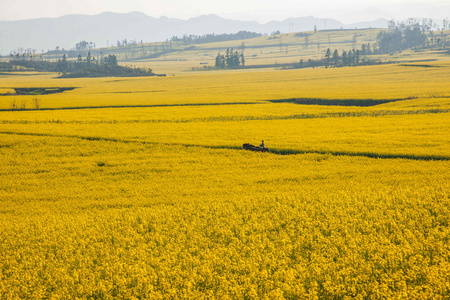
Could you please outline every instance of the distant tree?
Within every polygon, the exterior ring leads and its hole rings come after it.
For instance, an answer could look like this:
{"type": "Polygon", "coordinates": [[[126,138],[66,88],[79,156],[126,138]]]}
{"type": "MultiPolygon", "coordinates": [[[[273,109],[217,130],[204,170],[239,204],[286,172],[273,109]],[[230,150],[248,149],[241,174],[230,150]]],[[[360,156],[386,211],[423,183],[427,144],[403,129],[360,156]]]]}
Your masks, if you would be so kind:
{"type": "Polygon", "coordinates": [[[224,68],[225,66],[225,58],[224,56],[220,54],[220,51],[216,57],[215,66],[217,68],[224,68]]]}
{"type": "Polygon", "coordinates": [[[350,60],[350,65],[356,66],[357,65],[356,60],[356,52],[353,48],[350,52],[349,50],[350,56],[349,54],[350,60]]]}
{"type": "Polygon", "coordinates": [[[239,51],[235,51],[232,56],[232,66],[235,67],[239,66],[240,64],[240,56],[238,52],[239,51]]]}
{"type": "Polygon", "coordinates": [[[89,51],[86,57],[86,63],[87,67],[90,67],[92,60],[92,56],[90,52],[89,51]]]}
{"type": "Polygon", "coordinates": [[[232,48],[231,50],[227,48],[225,56],[225,61],[226,67],[230,67],[231,65],[231,57],[230,52],[234,51],[233,50],[232,48]]]}
{"type": "Polygon", "coordinates": [[[448,18],[444,18],[446,19],[443,19],[442,24],[442,30],[446,30],[446,29],[450,28],[450,22],[448,18]]]}
{"type": "Polygon", "coordinates": [[[109,66],[117,66],[118,64],[117,57],[115,55],[111,55],[111,53],[107,58],[107,63],[105,63],[109,66]]]}
{"type": "Polygon", "coordinates": [[[335,67],[337,67],[339,62],[339,56],[338,51],[336,48],[335,51],[333,53],[333,58],[335,67]]]}
{"type": "Polygon", "coordinates": [[[361,53],[362,55],[366,55],[367,47],[366,49],[366,44],[362,44],[361,49],[361,53]]]}
{"type": "Polygon", "coordinates": [[[63,74],[66,74],[69,70],[69,66],[66,55],[65,53],[63,56],[63,58],[61,62],[61,70],[63,74]]]}
{"type": "Polygon", "coordinates": [[[342,54],[342,61],[344,66],[348,66],[349,64],[347,51],[344,50],[342,54]]]}
{"type": "Polygon", "coordinates": [[[75,63],[75,69],[77,70],[81,70],[83,67],[83,60],[81,56],[81,54],[79,54],[77,59],[75,63]]]}
{"type": "Polygon", "coordinates": [[[325,55],[326,59],[326,68],[328,68],[330,64],[331,51],[330,48],[328,48],[325,55]]]}
{"type": "Polygon", "coordinates": [[[62,66],[61,59],[58,59],[57,64],[56,70],[60,73],[62,73],[62,66]]]}
{"type": "Polygon", "coordinates": [[[57,64],[56,68],[57,72],[64,74],[68,73],[69,65],[67,61],[66,55],[64,53],[62,60],[60,59],[59,58],[57,64]]]}

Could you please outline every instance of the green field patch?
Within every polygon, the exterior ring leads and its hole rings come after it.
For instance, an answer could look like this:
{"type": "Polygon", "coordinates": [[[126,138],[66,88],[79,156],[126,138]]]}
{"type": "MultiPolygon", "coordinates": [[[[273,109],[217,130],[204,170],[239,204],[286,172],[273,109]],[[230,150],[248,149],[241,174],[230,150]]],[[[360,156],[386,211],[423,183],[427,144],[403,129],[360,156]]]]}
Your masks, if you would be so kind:
{"type": "Polygon", "coordinates": [[[425,155],[403,154],[380,153],[363,151],[361,152],[339,151],[331,151],[309,150],[287,149],[280,149],[270,148],[268,152],[272,154],[283,155],[311,154],[317,154],[337,156],[352,156],[365,157],[379,159],[398,159],[419,160],[430,161],[428,160],[441,161],[446,161],[450,160],[450,157],[441,155],[425,155]]]}
{"type": "Polygon", "coordinates": [[[311,98],[295,98],[289,99],[267,100],[272,103],[291,103],[305,105],[311,105],[334,106],[356,106],[363,107],[374,106],[387,103],[406,100],[417,99],[417,97],[407,97],[409,98],[393,99],[333,99],[311,98]]]}
{"type": "Polygon", "coordinates": [[[9,88],[15,92],[5,93],[0,93],[0,96],[21,95],[44,95],[60,93],[76,89],[76,87],[35,87],[33,88],[9,88]]]}
{"type": "Polygon", "coordinates": [[[10,72],[12,73],[4,72],[0,72],[0,76],[34,76],[37,74],[35,73],[16,73],[10,72]]]}
{"type": "Polygon", "coordinates": [[[124,94],[128,94],[145,93],[150,93],[163,92],[167,92],[167,90],[150,90],[148,91],[123,91],[111,92],[107,91],[109,92],[104,92],[102,93],[106,93],[110,94],[108,93],[124,94]]]}
{"type": "Polygon", "coordinates": [[[414,67],[431,68],[438,68],[443,67],[438,65],[422,64],[399,64],[399,66],[410,67],[414,67]]]}

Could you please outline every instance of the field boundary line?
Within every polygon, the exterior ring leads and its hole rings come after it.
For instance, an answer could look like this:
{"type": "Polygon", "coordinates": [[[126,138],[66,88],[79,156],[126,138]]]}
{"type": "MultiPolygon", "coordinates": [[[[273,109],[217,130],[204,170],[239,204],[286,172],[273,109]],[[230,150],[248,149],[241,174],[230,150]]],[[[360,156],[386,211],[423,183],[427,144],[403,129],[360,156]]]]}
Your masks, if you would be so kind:
{"type": "Polygon", "coordinates": [[[32,121],[24,120],[1,120],[0,124],[47,124],[51,123],[66,124],[122,124],[145,123],[180,123],[211,122],[232,122],[255,121],[262,121],[291,120],[327,118],[367,117],[399,116],[406,115],[438,114],[450,112],[450,109],[421,109],[417,110],[388,110],[372,111],[350,112],[336,112],[313,114],[315,113],[307,114],[309,113],[281,116],[240,116],[218,117],[212,117],[170,120],[159,119],[141,120],[126,120],[120,121],[116,120],[86,121],[80,121],[72,120],[68,121],[56,120],[32,121]]]}

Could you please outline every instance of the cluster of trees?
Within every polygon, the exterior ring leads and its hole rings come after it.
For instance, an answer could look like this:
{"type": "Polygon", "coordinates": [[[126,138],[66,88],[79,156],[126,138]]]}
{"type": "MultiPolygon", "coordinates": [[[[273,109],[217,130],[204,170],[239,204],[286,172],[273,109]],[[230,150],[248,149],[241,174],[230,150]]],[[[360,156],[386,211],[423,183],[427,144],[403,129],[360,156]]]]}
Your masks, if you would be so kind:
{"type": "Polygon", "coordinates": [[[262,34],[253,32],[245,31],[240,31],[233,34],[221,34],[215,35],[217,34],[195,35],[188,35],[190,36],[185,35],[181,38],[175,36],[171,38],[171,42],[180,42],[184,45],[198,44],[205,43],[217,42],[237,40],[253,38],[262,36],[262,34]]]}
{"type": "Polygon", "coordinates": [[[409,18],[405,21],[400,21],[390,20],[388,23],[388,29],[392,30],[399,29],[403,31],[409,27],[419,27],[422,31],[426,31],[445,30],[450,29],[450,22],[448,18],[442,19],[442,26],[439,26],[433,19],[429,18],[423,18],[422,20],[415,18],[409,18]]]}
{"type": "Polygon", "coordinates": [[[427,45],[427,38],[425,33],[418,28],[409,28],[404,31],[397,29],[392,30],[388,32],[381,31],[377,36],[377,40],[379,48],[381,54],[386,54],[404,50],[409,48],[414,49],[425,48],[427,45]]]}
{"type": "MultiPolygon", "coordinates": [[[[325,67],[353,66],[372,63],[366,59],[361,59],[361,56],[377,54],[389,54],[398,51],[402,51],[406,49],[412,49],[414,50],[426,48],[437,48],[435,47],[445,48],[447,44],[447,37],[442,31],[440,35],[437,35],[431,30],[437,26],[431,19],[423,19],[422,23],[415,19],[409,19],[405,22],[399,22],[389,21],[389,31],[380,31],[377,37],[377,43],[372,45],[370,43],[366,44],[362,44],[360,49],[344,50],[341,55],[337,50],[331,51],[331,49],[327,49],[324,63],[325,67]]],[[[443,26],[449,26],[450,22],[443,20],[443,26]]]]}
{"type": "MultiPolygon", "coordinates": [[[[125,39],[121,41],[117,40],[116,45],[117,43],[117,47],[118,47],[135,46],[139,44],[137,40],[129,40],[125,39]]],[[[143,44],[143,40],[142,41],[141,39],[140,44],[143,44]]]]}
{"type": "Polygon", "coordinates": [[[333,53],[331,52],[330,48],[328,48],[325,55],[326,60],[325,65],[326,68],[333,66],[335,67],[348,66],[355,66],[360,65],[360,63],[361,50],[356,50],[354,49],[346,51],[344,50],[340,56],[339,53],[337,49],[335,49],[333,53]]]}
{"type": "Polygon", "coordinates": [[[84,59],[79,55],[76,61],[68,61],[66,55],[64,54],[62,59],[58,59],[56,67],[56,71],[64,74],[71,73],[88,69],[95,69],[99,67],[106,66],[118,66],[117,56],[113,55],[110,55],[96,59],[89,51],[85,59],[84,59]]]}
{"type": "Polygon", "coordinates": [[[95,48],[95,43],[91,42],[88,42],[83,40],[76,44],[74,49],[77,51],[83,51],[90,50],[94,48],[95,48]]]}
{"type": "Polygon", "coordinates": [[[217,56],[216,57],[215,67],[218,68],[235,68],[240,66],[240,65],[244,66],[245,64],[245,59],[243,53],[238,54],[238,51],[234,51],[233,48],[225,50],[227,54],[223,55],[219,52],[217,56]]]}
{"type": "Polygon", "coordinates": [[[14,57],[13,56],[17,58],[22,57],[34,55],[36,54],[36,49],[30,48],[22,48],[20,47],[15,50],[12,50],[10,53],[10,57],[14,57]]]}
{"type": "MultiPolygon", "coordinates": [[[[389,21],[389,32],[382,31],[377,35],[378,51],[379,54],[386,54],[407,49],[414,49],[433,48],[437,47],[445,49],[447,36],[442,31],[440,37],[434,34],[433,29],[438,27],[433,23],[432,19],[423,19],[422,22],[412,18],[411,18],[404,22],[389,21]],[[426,37],[429,32],[430,38],[426,37]]],[[[443,20],[443,29],[448,27],[448,20],[443,20]]]]}
{"type": "Polygon", "coordinates": [[[377,51],[377,47],[375,45],[371,46],[371,43],[367,43],[369,44],[362,44],[361,49],[361,55],[370,55],[375,54],[373,53],[377,51]]]}
{"type": "Polygon", "coordinates": [[[36,60],[42,60],[42,55],[36,54],[35,55],[35,51],[33,52],[24,52],[20,54],[18,52],[14,52],[17,54],[13,54],[13,52],[10,53],[10,61],[18,61],[23,60],[21,61],[36,60]]]}
{"type": "Polygon", "coordinates": [[[99,77],[114,76],[119,77],[156,76],[151,69],[135,68],[126,67],[118,65],[118,61],[116,55],[109,55],[104,57],[96,58],[89,52],[85,58],[81,58],[81,53],[76,60],[68,60],[64,53],[63,58],[53,62],[40,60],[41,61],[32,60],[14,59],[9,62],[9,66],[19,66],[26,69],[31,69],[42,72],[57,72],[61,74],[61,77],[69,78],[74,77],[99,77]]]}

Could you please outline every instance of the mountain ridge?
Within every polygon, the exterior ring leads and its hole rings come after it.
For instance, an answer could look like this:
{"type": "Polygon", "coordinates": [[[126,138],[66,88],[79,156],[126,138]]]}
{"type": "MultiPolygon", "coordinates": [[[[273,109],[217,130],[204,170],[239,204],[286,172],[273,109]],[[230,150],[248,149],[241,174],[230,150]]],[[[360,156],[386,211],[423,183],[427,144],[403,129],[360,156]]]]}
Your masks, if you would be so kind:
{"type": "Polygon", "coordinates": [[[256,21],[242,21],[224,18],[215,14],[203,15],[185,20],[163,16],[156,18],[137,11],[126,13],[107,12],[94,15],[76,14],[63,16],[56,18],[42,18],[14,21],[0,21],[0,54],[7,55],[18,48],[27,49],[36,49],[36,52],[47,51],[58,47],[68,49],[74,48],[75,44],[83,40],[95,43],[97,47],[111,46],[125,39],[148,42],[164,41],[174,36],[193,35],[233,33],[243,30],[269,34],[274,31],[287,32],[293,28],[294,32],[314,30],[315,25],[318,30],[327,29],[380,27],[385,28],[388,20],[382,19],[372,22],[363,22],[347,25],[331,18],[316,18],[312,16],[291,18],[280,21],[271,21],[262,24],[256,21]]]}

